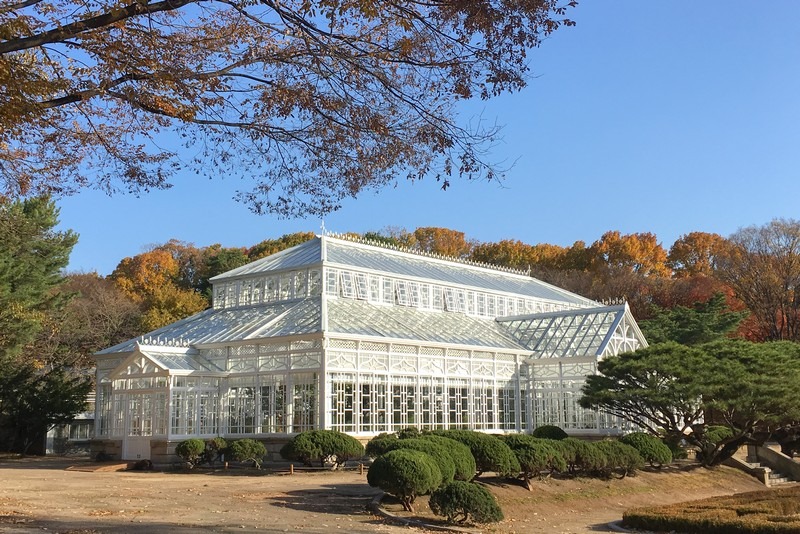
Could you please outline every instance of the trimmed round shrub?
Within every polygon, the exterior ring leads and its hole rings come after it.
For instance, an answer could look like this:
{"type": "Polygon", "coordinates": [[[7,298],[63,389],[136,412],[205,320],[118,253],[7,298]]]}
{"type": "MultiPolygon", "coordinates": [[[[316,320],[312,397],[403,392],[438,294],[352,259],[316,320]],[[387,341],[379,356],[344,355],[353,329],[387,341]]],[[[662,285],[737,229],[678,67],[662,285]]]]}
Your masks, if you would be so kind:
{"type": "Polygon", "coordinates": [[[562,440],[551,440],[550,444],[558,449],[561,453],[567,465],[568,471],[573,474],[579,471],[591,472],[601,470],[606,467],[607,459],[604,452],[594,447],[589,442],[576,438],[570,437],[562,440]]]}
{"type": "Polygon", "coordinates": [[[628,475],[634,475],[636,471],[644,466],[644,460],[635,448],[615,440],[605,440],[591,444],[596,448],[600,450],[605,454],[607,461],[605,468],[597,471],[603,476],[609,476],[614,473],[623,478],[628,475]]]}
{"type": "Polygon", "coordinates": [[[196,438],[193,438],[180,442],[176,447],[175,453],[191,467],[198,465],[202,462],[203,455],[206,448],[205,442],[201,439],[196,438]]]}
{"type": "Polygon", "coordinates": [[[290,440],[280,451],[281,456],[285,459],[292,461],[300,461],[310,467],[314,461],[319,462],[320,466],[324,466],[326,461],[332,462],[334,469],[342,465],[348,460],[354,458],[360,458],[364,456],[364,447],[358,440],[346,434],[332,430],[311,430],[299,434],[290,440]]]}
{"type": "Polygon", "coordinates": [[[458,441],[442,436],[430,434],[421,434],[420,439],[428,440],[442,445],[446,450],[453,461],[455,469],[454,480],[470,481],[476,476],[476,465],[475,460],[469,447],[458,441]]]}
{"type": "Polygon", "coordinates": [[[568,435],[564,430],[557,426],[553,425],[543,425],[534,429],[532,433],[532,437],[538,438],[556,440],[562,440],[568,437],[568,435]]]}
{"type": "Polygon", "coordinates": [[[429,493],[441,485],[442,478],[440,470],[431,456],[420,451],[409,449],[397,449],[389,452],[375,459],[368,471],[367,480],[370,486],[379,487],[385,492],[398,498],[401,502],[405,510],[413,512],[413,502],[418,495],[429,493]]]}
{"type": "Polygon", "coordinates": [[[494,472],[501,477],[516,476],[520,470],[519,464],[512,450],[498,437],[478,432],[466,430],[434,430],[434,434],[453,439],[462,443],[469,447],[475,460],[477,476],[488,471],[494,472]]]}
{"type": "Polygon", "coordinates": [[[407,427],[402,429],[397,432],[397,437],[400,439],[412,439],[421,437],[421,433],[419,429],[415,427],[407,427]]]}
{"type": "Polygon", "coordinates": [[[216,461],[221,459],[227,450],[228,445],[226,440],[221,437],[216,437],[205,441],[205,448],[202,460],[203,462],[213,466],[216,461]]]}
{"type": "Polygon", "coordinates": [[[396,434],[381,433],[370,440],[365,447],[365,455],[372,458],[375,458],[391,450],[391,444],[398,440],[398,438],[396,434]]]}
{"type": "Polygon", "coordinates": [[[659,438],[650,434],[643,432],[635,432],[626,435],[620,438],[620,442],[631,446],[637,450],[644,460],[654,467],[659,467],[672,462],[672,453],[667,445],[659,438]]]}
{"type": "Polygon", "coordinates": [[[434,514],[446,517],[448,522],[462,522],[471,521],[477,523],[485,523],[498,522],[503,519],[503,514],[501,509],[494,497],[486,488],[478,484],[461,481],[455,481],[441,487],[433,492],[429,501],[430,507],[434,514]]]}
{"type": "Polygon", "coordinates": [[[256,468],[260,469],[261,463],[266,453],[266,449],[262,442],[247,438],[235,441],[229,446],[228,450],[233,460],[240,462],[252,462],[256,468]]]}
{"type": "Polygon", "coordinates": [[[520,465],[520,474],[529,490],[533,489],[531,481],[534,477],[541,478],[544,471],[547,475],[553,472],[559,472],[567,470],[567,465],[560,451],[552,445],[556,441],[535,438],[529,435],[519,434],[505,435],[504,440],[513,451],[520,465]]]}
{"type": "Polygon", "coordinates": [[[416,450],[430,455],[436,463],[442,476],[442,483],[448,483],[454,480],[455,470],[455,465],[447,449],[442,445],[430,440],[418,439],[411,438],[409,439],[399,439],[392,443],[390,450],[405,449],[416,450]]]}

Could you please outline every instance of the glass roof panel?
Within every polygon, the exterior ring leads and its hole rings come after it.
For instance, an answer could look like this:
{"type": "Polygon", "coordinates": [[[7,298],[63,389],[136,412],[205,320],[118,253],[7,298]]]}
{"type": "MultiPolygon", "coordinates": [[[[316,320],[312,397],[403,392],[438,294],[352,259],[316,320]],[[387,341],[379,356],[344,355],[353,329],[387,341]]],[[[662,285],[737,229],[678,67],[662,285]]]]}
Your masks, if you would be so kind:
{"type": "Polygon", "coordinates": [[[333,333],[372,336],[411,340],[421,342],[431,342],[519,350],[525,350],[499,327],[495,321],[467,316],[463,314],[447,312],[433,312],[398,306],[375,306],[364,302],[347,299],[328,299],[328,330],[333,333]]]}
{"type": "Polygon", "coordinates": [[[288,270],[320,264],[322,260],[321,251],[321,239],[317,237],[304,243],[258,260],[211,278],[212,282],[238,277],[275,271],[288,270]]]}
{"type": "MultiPolygon", "coordinates": [[[[625,305],[619,306],[604,307],[529,315],[497,320],[513,338],[533,352],[533,357],[540,358],[579,356],[602,356],[608,342],[624,316],[629,313],[625,305]]],[[[640,343],[645,344],[643,337],[640,343]]]]}
{"type": "Polygon", "coordinates": [[[209,309],[190,317],[144,335],[109,348],[97,353],[102,354],[134,351],[137,342],[152,345],[173,345],[184,346],[260,339],[279,336],[307,334],[321,332],[321,297],[312,297],[297,301],[283,302],[242,308],[224,309],[209,309]]]}

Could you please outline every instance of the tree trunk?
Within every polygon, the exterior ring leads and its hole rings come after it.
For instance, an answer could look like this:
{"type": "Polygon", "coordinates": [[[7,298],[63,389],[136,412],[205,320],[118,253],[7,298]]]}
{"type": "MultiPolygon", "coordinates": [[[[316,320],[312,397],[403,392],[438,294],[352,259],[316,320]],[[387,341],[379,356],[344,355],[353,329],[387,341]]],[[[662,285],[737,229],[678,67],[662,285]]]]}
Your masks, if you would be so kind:
{"type": "Polygon", "coordinates": [[[404,510],[408,511],[413,513],[414,511],[412,506],[412,502],[413,502],[411,497],[405,497],[401,499],[402,501],[403,506],[404,510]]]}

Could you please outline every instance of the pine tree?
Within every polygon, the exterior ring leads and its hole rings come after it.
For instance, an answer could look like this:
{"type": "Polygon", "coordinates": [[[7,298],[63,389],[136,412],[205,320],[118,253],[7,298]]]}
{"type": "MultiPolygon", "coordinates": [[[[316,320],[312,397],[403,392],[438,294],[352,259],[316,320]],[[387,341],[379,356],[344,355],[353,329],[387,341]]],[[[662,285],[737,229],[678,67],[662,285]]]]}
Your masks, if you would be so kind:
{"type": "Polygon", "coordinates": [[[67,265],[70,253],[77,241],[77,235],[70,231],[57,231],[58,211],[53,201],[44,197],[16,201],[0,200],[0,423],[9,430],[10,441],[6,445],[9,449],[24,451],[52,425],[68,421],[83,408],[91,385],[90,378],[75,371],[68,359],[46,364],[29,350],[49,313],[59,310],[68,302],[70,296],[58,290],[64,280],[61,272],[67,265]]]}

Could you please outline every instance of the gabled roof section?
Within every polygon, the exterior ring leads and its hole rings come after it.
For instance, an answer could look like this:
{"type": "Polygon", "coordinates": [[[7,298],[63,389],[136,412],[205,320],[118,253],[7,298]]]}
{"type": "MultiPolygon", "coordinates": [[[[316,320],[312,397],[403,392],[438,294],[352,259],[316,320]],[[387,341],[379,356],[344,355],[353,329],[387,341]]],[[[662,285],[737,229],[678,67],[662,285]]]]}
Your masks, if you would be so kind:
{"type": "Polygon", "coordinates": [[[563,302],[577,306],[597,306],[596,302],[538,280],[523,273],[478,265],[451,258],[429,256],[411,252],[325,236],[324,240],[326,264],[394,274],[401,278],[421,279],[491,291],[497,291],[557,302],[563,302]]]}
{"type": "Polygon", "coordinates": [[[108,379],[133,378],[155,376],[165,376],[173,374],[184,375],[195,372],[210,373],[219,373],[223,371],[200,356],[197,350],[190,348],[185,348],[146,346],[136,343],[134,352],[120,363],[109,375],[108,379]]]}
{"type": "Polygon", "coordinates": [[[232,342],[321,332],[321,297],[311,297],[306,299],[241,308],[223,309],[209,309],[190,317],[131,340],[119,344],[99,352],[96,354],[107,354],[135,351],[138,343],[159,346],[195,346],[207,344],[232,342]]]}
{"type": "Polygon", "coordinates": [[[519,344],[493,320],[477,318],[458,313],[436,312],[396,306],[377,306],[361,301],[349,299],[326,299],[328,319],[328,333],[376,337],[424,342],[443,343],[458,345],[509,350],[525,353],[529,352],[519,344]]]}
{"type": "Polygon", "coordinates": [[[583,356],[602,357],[634,350],[648,346],[627,305],[627,304],[611,306],[501,318],[496,320],[513,338],[533,352],[533,358],[553,358],[583,356]]]}
{"type": "Polygon", "coordinates": [[[310,240],[295,246],[247,264],[243,266],[210,278],[210,281],[214,282],[226,279],[241,277],[268,272],[290,270],[322,263],[321,244],[321,238],[318,236],[310,240]]]}

